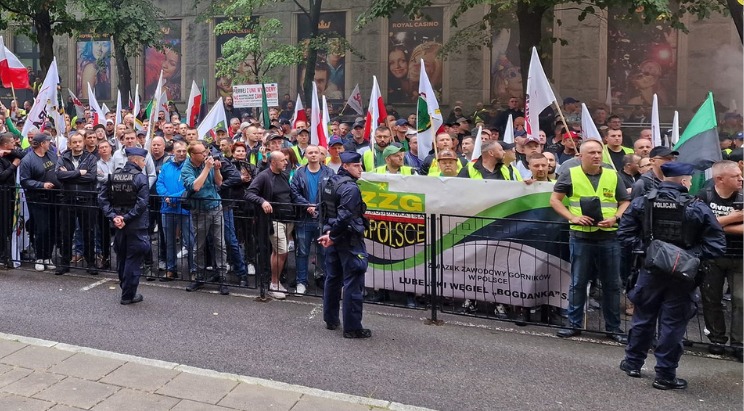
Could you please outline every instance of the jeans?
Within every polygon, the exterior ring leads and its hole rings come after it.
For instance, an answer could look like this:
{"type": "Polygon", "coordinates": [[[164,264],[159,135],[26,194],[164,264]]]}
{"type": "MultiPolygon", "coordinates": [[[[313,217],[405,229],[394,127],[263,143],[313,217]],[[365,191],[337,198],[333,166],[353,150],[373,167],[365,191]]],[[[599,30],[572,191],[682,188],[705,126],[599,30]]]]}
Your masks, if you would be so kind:
{"type": "Polygon", "coordinates": [[[58,224],[57,226],[58,217],[58,213],[55,206],[45,201],[36,203],[29,200],[28,205],[29,212],[33,223],[33,228],[32,232],[36,259],[51,259],[53,248],[56,243],[58,224]]]}
{"type": "Polygon", "coordinates": [[[318,220],[304,220],[295,225],[296,249],[296,278],[297,284],[301,284],[308,285],[308,263],[311,245],[315,243],[316,255],[316,267],[325,267],[325,249],[317,244],[316,241],[320,234],[320,228],[318,220]]]}
{"type": "Polygon", "coordinates": [[[727,342],[725,314],[721,302],[724,290],[724,280],[728,280],[731,291],[731,344],[742,344],[742,326],[744,322],[742,312],[743,295],[742,284],[742,259],[734,257],[724,257],[707,262],[709,269],[700,288],[702,297],[704,318],[706,327],[710,332],[708,337],[711,342],[724,344],[727,342]]]}
{"type": "Polygon", "coordinates": [[[225,208],[223,212],[224,220],[224,234],[228,260],[232,264],[235,274],[239,277],[247,276],[247,270],[245,260],[241,252],[239,244],[237,239],[233,212],[233,208],[225,208]]]}
{"type": "Polygon", "coordinates": [[[193,251],[194,237],[191,227],[191,220],[189,215],[165,213],[162,214],[162,230],[165,236],[166,262],[166,270],[175,273],[178,271],[177,256],[178,251],[176,248],[176,228],[180,225],[181,231],[182,243],[188,251],[188,268],[190,272],[194,272],[194,249],[193,251]]]}
{"type": "Polygon", "coordinates": [[[195,231],[196,245],[196,253],[197,281],[205,281],[204,275],[206,266],[205,262],[206,258],[207,240],[208,236],[211,240],[213,248],[214,246],[213,255],[216,268],[222,282],[226,281],[226,254],[224,236],[224,218],[221,206],[208,210],[201,210],[195,209],[191,210],[191,220],[195,231]]]}
{"type": "Polygon", "coordinates": [[[619,306],[620,294],[620,263],[621,249],[617,239],[601,240],[585,239],[572,236],[569,241],[571,269],[571,282],[569,292],[569,306],[568,313],[569,325],[573,328],[583,328],[584,311],[587,295],[587,283],[597,275],[602,285],[602,310],[604,317],[606,331],[615,332],[620,331],[620,310],[619,306]]]}

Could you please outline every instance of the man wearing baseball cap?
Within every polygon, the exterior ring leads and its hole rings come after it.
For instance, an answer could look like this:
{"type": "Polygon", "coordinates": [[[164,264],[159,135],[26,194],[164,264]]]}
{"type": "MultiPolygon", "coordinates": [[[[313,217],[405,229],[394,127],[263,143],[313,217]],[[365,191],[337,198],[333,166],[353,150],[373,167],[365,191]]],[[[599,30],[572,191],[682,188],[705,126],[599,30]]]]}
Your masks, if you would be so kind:
{"type": "Polygon", "coordinates": [[[386,164],[376,168],[372,172],[379,174],[390,174],[411,175],[416,174],[412,167],[404,165],[404,158],[405,152],[401,147],[393,146],[392,145],[385,148],[382,154],[386,164]]]}
{"type": "Polygon", "coordinates": [[[664,176],[661,170],[662,165],[675,160],[679,153],[667,147],[661,146],[657,146],[650,151],[649,156],[651,163],[652,169],[646,173],[642,174],[632,187],[631,194],[632,199],[642,196],[649,192],[653,189],[658,188],[664,176]]]}
{"type": "Polygon", "coordinates": [[[19,169],[20,182],[27,199],[30,216],[34,223],[32,231],[36,256],[35,271],[55,270],[56,266],[52,263],[52,251],[57,239],[57,217],[56,206],[57,196],[54,190],[62,187],[55,173],[55,166],[58,160],[57,155],[50,151],[51,137],[44,133],[38,133],[33,137],[31,145],[32,150],[27,153],[21,161],[19,169]]]}
{"type": "Polygon", "coordinates": [[[541,146],[539,136],[530,136],[525,139],[523,146],[523,159],[518,158],[514,165],[524,180],[528,180],[532,178],[532,172],[529,167],[529,157],[534,154],[539,154],[541,151],[541,146]]]}
{"type": "Polygon", "coordinates": [[[437,160],[439,165],[440,175],[438,176],[445,177],[458,177],[458,165],[460,161],[458,157],[451,149],[446,149],[438,152],[437,160]]]}

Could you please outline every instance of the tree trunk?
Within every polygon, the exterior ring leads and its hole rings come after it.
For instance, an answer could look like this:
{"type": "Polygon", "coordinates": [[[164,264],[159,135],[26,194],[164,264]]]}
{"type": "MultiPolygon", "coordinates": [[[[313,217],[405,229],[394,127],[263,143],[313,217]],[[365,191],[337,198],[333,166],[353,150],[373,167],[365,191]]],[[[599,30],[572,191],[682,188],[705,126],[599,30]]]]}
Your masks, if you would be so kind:
{"type": "Polygon", "coordinates": [[[47,72],[54,58],[53,43],[54,45],[51,17],[48,11],[42,10],[34,15],[34,27],[36,31],[36,38],[39,49],[41,70],[43,75],[41,79],[45,78],[47,72]]]}
{"type": "Polygon", "coordinates": [[[131,91],[131,71],[127,57],[125,52],[125,48],[117,36],[113,36],[113,41],[118,78],[118,88],[121,92],[122,98],[122,105],[126,105],[124,101],[127,101],[131,91]]]}
{"type": "Polygon", "coordinates": [[[741,3],[737,0],[727,0],[727,4],[738,33],[740,37],[740,41],[744,43],[743,28],[743,7],[741,3]]]}
{"type": "MultiPolygon", "coordinates": [[[[527,1],[519,1],[517,4],[517,9],[516,13],[518,21],[519,31],[519,47],[520,65],[523,88],[523,92],[526,90],[531,53],[532,46],[537,47],[539,52],[542,38],[542,22],[543,16],[547,9],[546,7],[536,6],[531,6],[527,1]]],[[[551,70],[546,70],[546,74],[550,74],[551,70]]]]}
{"type": "MultiPolygon", "coordinates": [[[[306,106],[310,107],[312,95],[312,83],[314,80],[315,72],[315,68],[317,61],[317,50],[313,48],[308,50],[307,60],[305,63],[305,76],[303,80],[303,93],[305,98],[306,106]]],[[[310,28],[311,33],[310,38],[315,39],[318,34],[318,26],[320,19],[322,4],[322,0],[310,0],[308,12],[309,12],[310,28]]]]}

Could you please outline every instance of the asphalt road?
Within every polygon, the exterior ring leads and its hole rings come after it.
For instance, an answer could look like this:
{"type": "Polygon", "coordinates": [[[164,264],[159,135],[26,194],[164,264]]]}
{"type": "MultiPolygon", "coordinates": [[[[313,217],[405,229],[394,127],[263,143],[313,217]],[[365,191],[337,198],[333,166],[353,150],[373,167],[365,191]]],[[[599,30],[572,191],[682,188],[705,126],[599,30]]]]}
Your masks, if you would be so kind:
{"type": "Polygon", "coordinates": [[[228,297],[209,292],[186,293],[182,283],[141,283],[145,302],[131,306],[120,306],[118,283],[110,276],[67,275],[58,277],[48,273],[14,270],[0,273],[0,331],[212,369],[441,410],[462,410],[611,409],[615,410],[682,409],[721,410],[742,409],[742,364],[732,361],[685,354],[677,375],[688,379],[690,386],[686,391],[664,392],[652,389],[654,356],[649,359],[642,379],[631,379],[618,369],[624,348],[602,340],[601,335],[568,341],[554,337],[551,330],[531,327],[514,329],[510,324],[442,315],[445,322],[442,326],[425,325],[426,312],[366,305],[364,325],[373,330],[373,338],[365,340],[344,340],[340,330],[330,332],[323,327],[321,300],[307,296],[284,301],[258,302],[250,290],[236,291],[228,297]]]}

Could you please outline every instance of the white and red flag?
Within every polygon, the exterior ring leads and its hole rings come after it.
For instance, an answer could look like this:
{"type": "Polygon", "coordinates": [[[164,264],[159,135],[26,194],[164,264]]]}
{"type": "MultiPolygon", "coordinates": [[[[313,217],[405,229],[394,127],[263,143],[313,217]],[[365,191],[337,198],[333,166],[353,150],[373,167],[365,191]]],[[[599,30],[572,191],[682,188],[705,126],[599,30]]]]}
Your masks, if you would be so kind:
{"type": "Polygon", "coordinates": [[[23,64],[10,50],[5,47],[3,37],[0,35],[0,44],[2,44],[2,48],[0,48],[0,77],[3,87],[8,88],[15,87],[13,88],[24,89],[30,88],[29,79],[29,74],[27,69],[23,64]]]}

